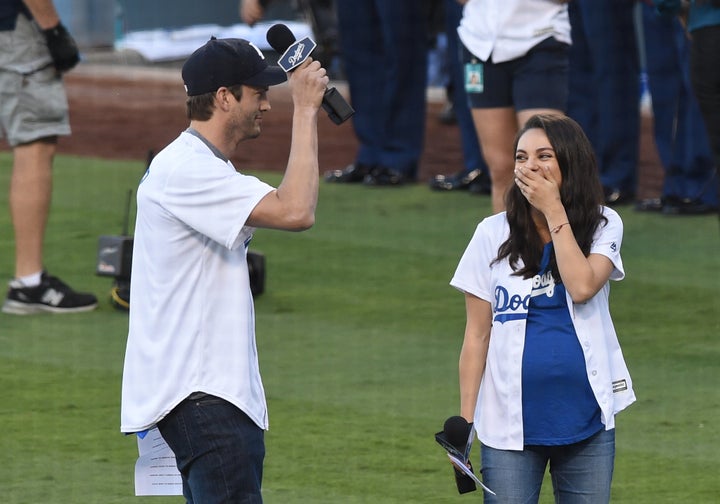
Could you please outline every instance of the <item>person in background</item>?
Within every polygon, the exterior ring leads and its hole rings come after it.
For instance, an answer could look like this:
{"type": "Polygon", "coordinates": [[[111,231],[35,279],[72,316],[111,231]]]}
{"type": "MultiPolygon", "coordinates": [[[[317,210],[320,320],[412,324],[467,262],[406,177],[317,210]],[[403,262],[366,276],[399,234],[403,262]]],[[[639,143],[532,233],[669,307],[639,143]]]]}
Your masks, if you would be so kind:
{"type": "Polygon", "coordinates": [[[505,209],[505,196],[513,181],[513,160],[509,149],[517,132],[530,116],[540,113],[563,114],[568,100],[568,49],[571,42],[567,5],[564,0],[458,0],[465,5],[457,34],[463,46],[464,84],[482,152],[490,173],[492,206],[494,213],[505,209]]]}
{"type": "Polygon", "coordinates": [[[656,8],[661,14],[670,16],[681,14],[688,33],[691,38],[690,49],[690,81],[704,121],[714,159],[716,182],[720,175],[720,50],[720,0],[691,0],[688,8],[684,11],[681,0],[655,0],[656,8]]]}
{"type": "Polygon", "coordinates": [[[239,7],[239,15],[243,22],[251,26],[263,19],[267,5],[272,0],[239,0],[238,9],[239,7]]]}
{"type": "Polygon", "coordinates": [[[77,292],[58,278],[45,271],[43,261],[44,238],[51,204],[53,165],[58,136],[70,134],[67,99],[62,76],[79,62],[79,52],[74,40],[61,22],[53,2],[49,0],[0,0],[0,115],[0,136],[5,136],[12,149],[13,163],[9,194],[10,209],[15,241],[15,266],[14,279],[10,282],[2,312],[22,315],[42,312],[67,313],[93,310],[97,305],[97,299],[93,294],[77,292]]]}
{"type": "Polygon", "coordinates": [[[671,16],[660,16],[652,5],[643,2],[639,3],[644,41],[647,78],[652,107],[655,145],[664,169],[664,179],[661,197],[642,200],[635,204],[638,211],[654,211],[669,215],[698,215],[716,211],[718,207],[718,180],[714,162],[701,112],[693,93],[690,77],[690,42],[679,18],[671,16]]]}
{"type": "Polygon", "coordinates": [[[333,183],[360,183],[370,186],[383,186],[396,187],[416,180],[424,139],[426,111],[428,28],[428,6],[425,0],[335,0],[341,52],[352,105],[355,110],[352,120],[359,147],[354,159],[346,167],[325,172],[325,181],[333,183]]]}
{"type": "Polygon", "coordinates": [[[634,202],[637,191],[640,131],[640,72],[634,16],[635,0],[574,0],[569,3],[570,22],[572,27],[572,45],[570,49],[570,71],[567,113],[579,123],[590,139],[597,155],[606,204],[613,205],[622,205],[634,202]]]}
{"type": "Polygon", "coordinates": [[[451,175],[437,174],[429,182],[431,189],[441,191],[453,191],[466,190],[473,194],[490,194],[491,186],[488,168],[483,157],[470,110],[463,80],[463,67],[461,60],[460,46],[457,31],[462,15],[462,5],[456,0],[443,0],[443,11],[445,30],[447,41],[447,64],[448,82],[447,89],[450,112],[444,111],[443,117],[452,117],[453,123],[458,125],[460,131],[464,168],[451,175]]]}
{"type": "Polygon", "coordinates": [[[333,79],[333,73],[339,74],[339,52],[336,16],[334,10],[334,0],[271,0],[239,0],[238,8],[240,19],[251,27],[265,18],[268,7],[272,4],[292,4],[289,9],[296,12],[310,24],[317,46],[312,54],[313,58],[319,61],[328,70],[329,76],[333,79]]]}
{"type": "Polygon", "coordinates": [[[484,494],[484,503],[537,504],[546,468],[549,462],[556,502],[577,502],[608,503],[610,496],[615,450],[615,415],[635,401],[632,382],[619,345],[609,309],[609,281],[625,277],[620,253],[624,226],[617,212],[603,205],[604,197],[592,146],[579,125],[567,116],[541,115],[530,117],[515,139],[514,182],[507,194],[507,210],[480,221],[457,267],[450,284],[465,294],[466,326],[459,362],[460,414],[475,427],[481,446],[483,482],[497,495],[484,494]]]}
{"type": "Polygon", "coordinates": [[[175,454],[187,503],[227,502],[262,503],[261,486],[265,450],[264,432],[268,427],[267,406],[258,362],[252,294],[246,253],[256,228],[302,231],[314,225],[319,183],[317,117],[329,79],[319,63],[309,58],[288,75],[293,107],[290,153],[282,181],[276,189],[254,177],[239,173],[229,160],[244,142],[260,136],[264,115],[271,110],[267,89],[287,80],[280,67],[268,65],[259,49],[243,39],[212,39],[193,53],[183,65],[182,75],[188,96],[186,106],[190,127],[154,157],[138,188],[128,333],[122,385],[121,432],[142,434],[155,426],[175,454]]]}

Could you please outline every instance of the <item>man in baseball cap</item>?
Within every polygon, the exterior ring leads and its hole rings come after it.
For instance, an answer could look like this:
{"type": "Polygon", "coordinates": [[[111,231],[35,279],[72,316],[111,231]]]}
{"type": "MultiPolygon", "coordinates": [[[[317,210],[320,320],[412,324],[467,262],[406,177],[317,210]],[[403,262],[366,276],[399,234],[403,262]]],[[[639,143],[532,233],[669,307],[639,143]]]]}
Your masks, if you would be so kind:
{"type": "Polygon", "coordinates": [[[229,502],[262,503],[261,488],[264,453],[264,432],[268,427],[267,407],[258,364],[253,305],[246,254],[256,227],[300,231],[313,226],[319,182],[317,116],[328,81],[325,69],[311,57],[287,76],[277,67],[269,66],[256,46],[242,39],[212,39],[190,56],[181,71],[188,95],[186,107],[191,126],[155,156],[137,190],[137,213],[134,238],[128,336],[122,384],[121,432],[143,434],[155,426],[174,452],[187,502],[229,502]],[[288,80],[293,103],[291,146],[284,177],[277,188],[239,171],[230,160],[246,140],[259,136],[264,114],[270,111],[268,87],[288,80]]]}

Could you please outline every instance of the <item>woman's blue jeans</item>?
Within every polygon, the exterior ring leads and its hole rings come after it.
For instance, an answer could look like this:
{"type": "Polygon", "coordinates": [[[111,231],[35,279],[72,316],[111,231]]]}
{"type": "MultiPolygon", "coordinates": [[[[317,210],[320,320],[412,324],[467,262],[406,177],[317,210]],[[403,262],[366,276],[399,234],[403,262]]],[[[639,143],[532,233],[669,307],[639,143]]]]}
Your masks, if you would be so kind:
{"type": "Polygon", "coordinates": [[[264,454],[265,456],[264,432],[240,409],[226,401],[211,395],[205,395],[199,398],[184,400],[158,423],[159,431],[175,454],[178,468],[182,476],[184,496],[188,504],[262,504],[261,488],[264,454]]]}
{"type": "Polygon", "coordinates": [[[513,504],[537,503],[546,468],[549,462],[555,500],[559,504],[607,504],[610,499],[610,490],[614,464],[615,444],[615,430],[603,430],[585,440],[571,445],[555,446],[525,446],[523,451],[499,450],[483,445],[481,449],[482,467],[482,478],[485,485],[495,492],[495,496],[485,492],[484,503],[513,504]]]}

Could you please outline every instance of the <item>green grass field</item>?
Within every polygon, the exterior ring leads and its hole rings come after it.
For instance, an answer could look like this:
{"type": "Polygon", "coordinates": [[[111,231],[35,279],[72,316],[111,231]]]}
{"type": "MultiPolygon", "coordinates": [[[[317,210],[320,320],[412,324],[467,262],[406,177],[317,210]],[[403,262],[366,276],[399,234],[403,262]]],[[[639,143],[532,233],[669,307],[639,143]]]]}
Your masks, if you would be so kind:
{"type": "MultiPolygon", "coordinates": [[[[315,228],[299,234],[260,230],[250,247],[267,255],[267,292],[256,300],[258,345],[270,412],[264,491],[266,503],[431,503],[480,502],[480,493],[458,496],[445,454],[432,438],[448,416],[458,413],[457,361],[464,325],[463,297],[447,284],[477,222],[490,212],[489,197],[432,193],[425,185],[389,190],[322,185],[315,228]]],[[[119,433],[120,383],[128,316],[111,307],[108,296],[110,279],[94,275],[98,235],[121,233],[126,192],[135,188],[144,164],[60,156],[57,160],[53,206],[46,242],[46,268],[75,287],[96,292],[102,301],[96,312],[75,315],[18,317],[0,314],[0,452],[3,458],[0,485],[4,503],[180,503],[181,497],[134,497],[133,479],[137,440],[119,433]]],[[[613,503],[717,503],[720,489],[720,231],[718,216],[675,218],[635,213],[629,206],[619,208],[625,224],[623,255],[628,278],[612,285],[611,300],[615,323],[635,384],[638,401],[618,417],[616,470],[613,487],[613,503]]],[[[7,207],[10,155],[0,152],[0,280],[13,275],[13,241],[7,207]]],[[[261,178],[277,184],[279,174],[260,174],[261,178]]],[[[541,502],[552,502],[547,481],[541,502]]]]}

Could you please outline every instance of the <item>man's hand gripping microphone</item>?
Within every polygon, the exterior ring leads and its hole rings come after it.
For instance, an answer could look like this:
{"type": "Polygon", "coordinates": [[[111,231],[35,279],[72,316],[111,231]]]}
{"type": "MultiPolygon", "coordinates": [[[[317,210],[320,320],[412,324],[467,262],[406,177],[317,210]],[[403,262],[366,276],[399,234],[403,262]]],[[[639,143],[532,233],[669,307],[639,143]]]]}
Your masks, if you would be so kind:
{"type": "MultiPolygon", "coordinates": [[[[268,31],[266,35],[267,41],[273,49],[281,55],[277,63],[288,73],[305,61],[316,46],[315,42],[308,37],[298,41],[288,27],[283,24],[274,24],[268,31]]],[[[341,124],[352,116],[355,111],[335,88],[331,87],[325,90],[322,102],[322,107],[327,113],[330,119],[336,124],[341,124]]]]}

